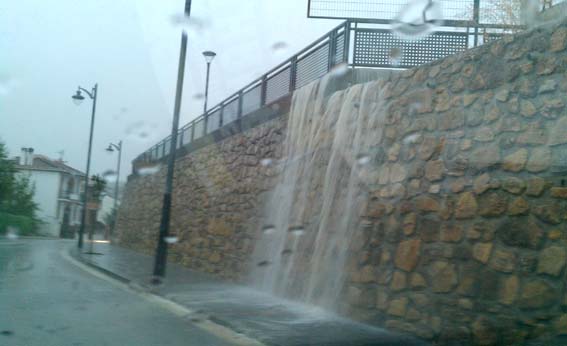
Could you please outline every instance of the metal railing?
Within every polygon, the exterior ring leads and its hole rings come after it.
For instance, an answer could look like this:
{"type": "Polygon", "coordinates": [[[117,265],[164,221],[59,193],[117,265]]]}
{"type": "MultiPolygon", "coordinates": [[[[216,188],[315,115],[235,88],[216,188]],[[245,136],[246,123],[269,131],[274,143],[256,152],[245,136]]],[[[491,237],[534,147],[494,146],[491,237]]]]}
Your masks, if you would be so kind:
{"type": "MultiPolygon", "coordinates": [[[[342,64],[347,64],[352,67],[393,68],[409,68],[433,61],[465,50],[479,43],[500,37],[503,32],[492,32],[489,37],[486,32],[472,31],[470,27],[452,31],[438,31],[421,40],[411,41],[400,39],[387,28],[371,27],[365,24],[346,21],[290,58],[228,97],[180,129],[178,134],[177,149],[184,147],[225,126],[234,122],[243,116],[251,113],[288,95],[297,89],[323,76],[336,66],[342,64]],[[393,48],[402,49],[405,58],[398,62],[392,61],[391,52],[393,48]]],[[[168,155],[170,135],[139,156],[133,162],[135,167],[153,163],[162,159],[168,155]]]]}
{"type": "MultiPolygon", "coordinates": [[[[350,22],[344,22],[287,60],[272,69],[259,78],[248,84],[180,129],[178,135],[177,148],[187,145],[224,126],[237,120],[242,117],[276,101],[308,83],[321,77],[327,73],[338,64],[348,63],[348,47],[350,22]]],[[[168,155],[171,136],[169,136],[153,146],[134,160],[135,164],[151,163],[159,160],[168,155]]]]}

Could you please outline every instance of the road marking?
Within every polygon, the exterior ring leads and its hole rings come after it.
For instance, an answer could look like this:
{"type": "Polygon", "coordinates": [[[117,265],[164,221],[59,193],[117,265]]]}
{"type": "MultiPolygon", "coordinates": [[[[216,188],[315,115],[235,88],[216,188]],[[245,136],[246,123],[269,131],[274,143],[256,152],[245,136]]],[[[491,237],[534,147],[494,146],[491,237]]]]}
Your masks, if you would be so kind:
{"type": "MultiPolygon", "coordinates": [[[[77,260],[69,255],[65,248],[59,253],[63,258],[77,267],[90,274],[128,292],[139,296],[149,302],[157,305],[179,317],[186,318],[195,315],[195,311],[160,296],[136,288],[135,286],[121,282],[77,260]]],[[[203,320],[201,321],[190,321],[191,324],[219,338],[232,343],[237,346],[266,346],[259,341],[238,333],[226,327],[213,322],[209,320],[203,320]]]]}

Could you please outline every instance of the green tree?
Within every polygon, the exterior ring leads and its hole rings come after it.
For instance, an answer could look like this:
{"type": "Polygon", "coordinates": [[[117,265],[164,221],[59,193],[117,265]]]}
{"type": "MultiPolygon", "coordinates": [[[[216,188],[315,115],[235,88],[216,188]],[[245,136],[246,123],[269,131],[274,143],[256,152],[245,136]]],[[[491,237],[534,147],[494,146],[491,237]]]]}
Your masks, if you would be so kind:
{"type": "Polygon", "coordinates": [[[23,234],[31,234],[36,233],[39,221],[36,215],[38,208],[37,204],[33,201],[34,191],[34,187],[31,183],[28,177],[16,175],[15,163],[8,159],[7,151],[4,143],[0,142],[0,233],[5,233],[8,227],[15,227],[23,234]]]}

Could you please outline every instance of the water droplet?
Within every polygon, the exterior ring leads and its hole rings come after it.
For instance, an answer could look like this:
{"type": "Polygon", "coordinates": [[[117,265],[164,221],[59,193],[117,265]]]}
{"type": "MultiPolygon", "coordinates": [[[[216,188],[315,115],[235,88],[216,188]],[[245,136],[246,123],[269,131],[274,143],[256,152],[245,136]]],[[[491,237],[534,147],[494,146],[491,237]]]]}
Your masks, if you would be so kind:
{"type": "Polygon", "coordinates": [[[108,170],[102,173],[102,177],[109,183],[117,182],[116,181],[117,177],[117,173],[115,171],[111,170],[108,170]]]}
{"type": "Polygon", "coordinates": [[[150,124],[146,122],[142,121],[138,121],[127,126],[125,132],[129,139],[132,139],[145,142],[151,140],[152,134],[156,134],[154,133],[158,132],[153,130],[158,126],[155,124],[150,124]]]}
{"type": "Polygon", "coordinates": [[[272,165],[273,161],[273,159],[269,158],[264,158],[260,160],[260,164],[265,167],[267,167],[271,165],[272,165]]]}
{"type": "Polygon", "coordinates": [[[418,143],[421,138],[421,134],[417,133],[414,133],[407,136],[403,139],[403,143],[407,145],[418,143]]]}
{"type": "Polygon", "coordinates": [[[409,105],[408,113],[409,115],[413,115],[417,114],[420,109],[421,107],[422,109],[422,103],[420,102],[414,102],[409,105]]]}
{"type": "Polygon", "coordinates": [[[284,256],[288,256],[292,254],[292,250],[290,249],[286,249],[282,251],[281,255],[284,256]]]}
{"type": "Polygon", "coordinates": [[[277,111],[276,112],[280,110],[280,106],[279,103],[275,103],[270,106],[270,107],[273,111],[277,111]]]}
{"type": "Polygon", "coordinates": [[[521,9],[521,19],[522,23],[529,27],[533,27],[539,23],[539,14],[541,10],[541,4],[540,0],[527,0],[524,5],[521,9]]]}
{"type": "Polygon", "coordinates": [[[191,33],[200,34],[209,26],[210,26],[210,22],[207,20],[197,16],[193,16],[188,17],[183,13],[175,14],[170,17],[170,21],[173,26],[182,28],[182,29],[186,30],[191,33]]]}
{"type": "Polygon", "coordinates": [[[442,9],[438,2],[434,2],[433,0],[413,0],[404,7],[392,22],[392,31],[398,36],[404,39],[411,40],[420,39],[426,37],[442,24],[442,9]]]}
{"type": "Polygon", "coordinates": [[[7,336],[11,336],[15,333],[13,331],[9,330],[2,330],[0,333],[2,335],[7,336]]]}
{"type": "Polygon", "coordinates": [[[398,47],[393,47],[395,48],[391,48],[389,52],[389,56],[390,64],[394,66],[398,66],[401,64],[402,58],[402,49],[398,47]]]}
{"type": "Polygon", "coordinates": [[[289,227],[289,232],[294,235],[299,235],[297,236],[303,235],[305,231],[303,227],[299,226],[289,227]]]}
{"type": "Polygon", "coordinates": [[[268,266],[272,263],[269,261],[265,260],[260,262],[257,264],[257,266],[262,267],[268,266]]]}
{"type": "Polygon", "coordinates": [[[276,229],[274,225],[267,225],[263,227],[263,233],[266,234],[270,234],[275,233],[276,229]]]}
{"type": "Polygon", "coordinates": [[[120,110],[121,113],[126,113],[128,112],[128,108],[126,107],[121,107],[120,110]]]}
{"type": "Polygon", "coordinates": [[[288,47],[287,43],[283,41],[277,41],[279,42],[275,42],[271,47],[272,51],[276,54],[281,55],[279,54],[283,54],[287,51],[288,47]]]}
{"type": "Polygon", "coordinates": [[[178,242],[178,237],[176,236],[169,236],[164,238],[164,241],[169,244],[173,244],[178,242]]]}
{"type": "Polygon", "coordinates": [[[345,75],[348,71],[349,70],[348,65],[347,63],[342,63],[335,66],[330,70],[329,74],[334,77],[339,77],[345,75]]]}
{"type": "Polygon", "coordinates": [[[15,86],[15,82],[10,76],[6,75],[0,74],[0,95],[5,95],[9,93],[15,86]]]}
{"type": "Polygon", "coordinates": [[[205,98],[205,94],[203,93],[197,93],[193,95],[193,99],[196,100],[203,100],[205,98]]]}
{"type": "Polygon", "coordinates": [[[357,109],[361,108],[360,107],[360,103],[356,102],[354,104],[353,102],[353,107],[357,109]]]}
{"type": "Polygon", "coordinates": [[[160,172],[159,171],[161,167],[160,165],[156,165],[154,166],[150,166],[142,167],[138,169],[138,174],[142,176],[152,175],[158,172],[160,172]]]}
{"type": "Polygon", "coordinates": [[[10,240],[15,240],[19,238],[19,232],[18,228],[10,226],[7,227],[6,238],[10,240]]]}
{"type": "Polygon", "coordinates": [[[362,153],[357,155],[356,160],[359,165],[365,165],[369,163],[371,159],[369,154],[364,153],[362,153]]]}

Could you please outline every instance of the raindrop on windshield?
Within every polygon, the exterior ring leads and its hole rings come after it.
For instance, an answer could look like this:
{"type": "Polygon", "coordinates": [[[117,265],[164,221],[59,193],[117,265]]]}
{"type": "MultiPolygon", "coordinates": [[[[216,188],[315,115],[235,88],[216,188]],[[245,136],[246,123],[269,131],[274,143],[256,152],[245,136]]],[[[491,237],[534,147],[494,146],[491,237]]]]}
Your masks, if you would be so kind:
{"type": "Polygon", "coordinates": [[[264,234],[271,234],[275,232],[276,230],[275,226],[271,225],[267,225],[263,227],[263,230],[264,234]]]}
{"type": "Polygon", "coordinates": [[[369,163],[370,161],[370,157],[369,155],[365,153],[362,153],[357,155],[356,160],[359,165],[365,165],[369,163]]]}
{"type": "Polygon", "coordinates": [[[257,264],[259,267],[264,267],[269,265],[272,263],[269,261],[265,260],[260,262],[257,264]]]}
{"type": "Polygon", "coordinates": [[[151,134],[157,132],[154,130],[157,126],[154,124],[149,124],[143,121],[139,121],[129,125],[126,129],[125,132],[129,139],[132,139],[145,142],[151,140],[151,134]]]}
{"type": "Polygon", "coordinates": [[[528,27],[532,27],[538,24],[538,17],[541,10],[542,10],[540,0],[527,0],[524,5],[521,9],[521,16],[522,22],[526,24],[528,27]]]}
{"type": "Polygon", "coordinates": [[[303,235],[305,231],[303,227],[299,226],[294,226],[296,227],[291,227],[289,228],[289,232],[294,235],[303,235]]]}
{"type": "Polygon", "coordinates": [[[286,249],[282,251],[281,255],[284,256],[288,256],[292,254],[292,250],[290,249],[286,249]]]}
{"type": "Polygon", "coordinates": [[[126,113],[128,112],[128,108],[126,107],[121,107],[120,110],[121,113],[126,113]]]}
{"type": "Polygon", "coordinates": [[[14,86],[15,82],[12,78],[6,75],[0,74],[0,95],[5,95],[9,93],[14,86]]]}
{"type": "Polygon", "coordinates": [[[178,237],[174,236],[167,236],[169,237],[164,237],[164,241],[169,244],[173,244],[178,242],[178,237]]]}
{"type": "Polygon", "coordinates": [[[341,63],[332,68],[330,72],[329,73],[331,76],[338,77],[345,75],[348,71],[348,64],[344,63],[341,63]]]}
{"type": "Polygon", "coordinates": [[[269,158],[264,158],[260,160],[260,163],[261,165],[266,167],[272,165],[273,161],[273,159],[269,158]]]}
{"type": "Polygon", "coordinates": [[[438,2],[431,0],[413,0],[405,6],[395,18],[392,23],[392,31],[401,38],[411,40],[424,38],[434,31],[436,28],[442,24],[442,9],[438,2]]]}
{"type": "Polygon", "coordinates": [[[175,14],[170,17],[170,21],[173,26],[180,27],[183,29],[193,33],[200,34],[204,29],[210,25],[210,24],[207,20],[197,16],[187,16],[183,13],[175,14]]]}
{"type": "Polygon", "coordinates": [[[155,173],[159,172],[159,171],[161,167],[160,165],[157,165],[153,166],[149,166],[143,167],[138,169],[138,174],[143,176],[155,174],[155,173]]]}
{"type": "Polygon", "coordinates": [[[421,134],[417,133],[414,133],[407,136],[403,139],[403,143],[407,145],[414,144],[418,142],[421,138],[421,134]]]}
{"type": "Polygon", "coordinates": [[[277,41],[279,42],[275,42],[271,47],[272,51],[277,54],[283,54],[287,51],[288,47],[287,43],[282,41],[277,41]]]}
{"type": "Polygon", "coordinates": [[[402,58],[402,49],[398,47],[393,47],[395,48],[391,48],[389,52],[389,56],[390,64],[394,66],[398,66],[401,64],[402,58]]]}
{"type": "Polygon", "coordinates": [[[204,93],[197,93],[193,95],[193,99],[196,100],[203,100],[205,97],[204,93]]]}
{"type": "Polygon", "coordinates": [[[105,180],[110,183],[115,182],[117,178],[117,174],[115,171],[111,170],[106,170],[102,175],[105,180]]]}
{"type": "Polygon", "coordinates": [[[9,226],[7,227],[6,238],[10,240],[14,240],[19,238],[19,233],[17,228],[15,227],[9,226]]]}

